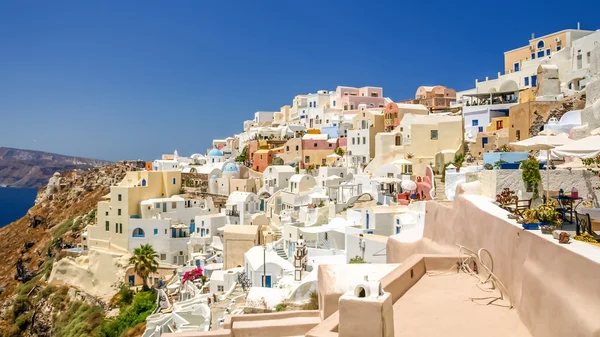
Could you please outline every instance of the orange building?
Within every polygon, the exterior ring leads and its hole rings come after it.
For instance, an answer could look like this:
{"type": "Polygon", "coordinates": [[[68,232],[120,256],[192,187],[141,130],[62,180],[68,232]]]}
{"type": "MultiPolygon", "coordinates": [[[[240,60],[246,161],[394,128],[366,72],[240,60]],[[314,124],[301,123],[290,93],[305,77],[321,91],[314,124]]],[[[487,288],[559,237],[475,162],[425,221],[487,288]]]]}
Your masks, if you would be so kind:
{"type": "Polygon", "coordinates": [[[431,113],[450,109],[450,106],[452,102],[456,101],[456,90],[448,88],[444,86],[436,85],[438,86],[421,86],[416,90],[415,99],[403,101],[400,103],[421,104],[427,107],[431,113]]]}
{"type": "Polygon", "coordinates": [[[285,147],[278,147],[280,148],[268,149],[260,149],[254,152],[253,159],[252,170],[262,173],[266,168],[272,164],[273,160],[275,154],[279,154],[284,153],[285,147]]]}
{"type": "Polygon", "coordinates": [[[384,111],[384,132],[390,132],[399,125],[403,118],[405,114],[409,113],[419,115],[425,115],[429,114],[429,110],[425,106],[420,104],[398,103],[391,102],[386,105],[384,111]]]}

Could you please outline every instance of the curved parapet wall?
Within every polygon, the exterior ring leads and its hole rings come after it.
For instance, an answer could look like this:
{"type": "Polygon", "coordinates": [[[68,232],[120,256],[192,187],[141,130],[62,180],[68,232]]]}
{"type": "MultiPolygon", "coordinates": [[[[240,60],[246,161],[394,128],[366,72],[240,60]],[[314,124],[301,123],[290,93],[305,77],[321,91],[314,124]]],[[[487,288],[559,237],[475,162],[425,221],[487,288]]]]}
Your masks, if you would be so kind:
{"type": "Polygon", "coordinates": [[[598,302],[600,291],[598,284],[600,277],[600,249],[586,243],[573,241],[568,245],[560,245],[549,236],[544,236],[537,232],[524,230],[512,220],[507,219],[507,212],[492,204],[486,197],[462,194],[457,196],[451,208],[435,202],[427,202],[423,239],[413,243],[402,243],[391,237],[387,242],[387,263],[403,263],[413,254],[457,254],[457,244],[473,249],[487,248],[494,260],[494,272],[506,287],[521,320],[533,336],[597,336],[600,332],[600,306],[598,302]]]}

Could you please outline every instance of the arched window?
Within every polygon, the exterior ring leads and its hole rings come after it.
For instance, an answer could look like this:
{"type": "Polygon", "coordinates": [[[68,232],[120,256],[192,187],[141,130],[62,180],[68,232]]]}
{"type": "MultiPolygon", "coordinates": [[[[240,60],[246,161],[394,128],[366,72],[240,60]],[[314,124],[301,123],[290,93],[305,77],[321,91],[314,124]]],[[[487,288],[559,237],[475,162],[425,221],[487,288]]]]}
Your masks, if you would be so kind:
{"type": "Polygon", "coordinates": [[[175,186],[176,182],[176,178],[173,178],[173,183],[175,186]]]}
{"type": "Polygon", "coordinates": [[[544,42],[545,41],[541,40],[537,43],[537,48],[539,49],[544,48],[544,42]]]}
{"type": "Polygon", "coordinates": [[[312,107],[312,102],[309,102],[309,107],[312,107]]]}
{"type": "Polygon", "coordinates": [[[336,102],[334,99],[333,104],[334,108],[336,106],[336,102]]]}
{"type": "Polygon", "coordinates": [[[398,134],[395,138],[395,145],[398,146],[402,145],[401,142],[401,138],[398,134]]]}
{"type": "Polygon", "coordinates": [[[145,237],[145,233],[144,233],[143,229],[139,228],[137,228],[133,230],[132,237],[136,237],[141,238],[145,237]]]}
{"type": "Polygon", "coordinates": [[[146,186],[146,184],[147,184],[145,179],[142,179],[142,186],[146,186]]]}

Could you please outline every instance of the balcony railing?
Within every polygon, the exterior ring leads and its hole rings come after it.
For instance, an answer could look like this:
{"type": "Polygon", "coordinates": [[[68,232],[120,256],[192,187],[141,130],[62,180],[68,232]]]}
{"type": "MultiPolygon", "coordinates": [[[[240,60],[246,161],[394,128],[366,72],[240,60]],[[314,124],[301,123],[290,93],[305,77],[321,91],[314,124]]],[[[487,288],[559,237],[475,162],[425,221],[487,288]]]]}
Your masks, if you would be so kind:
{"type": "Polygon", "coordinates": [[[235,210],[226,210],[225,214],[228,216],[240,217],[239,216],[239,211],[235,210]]]}

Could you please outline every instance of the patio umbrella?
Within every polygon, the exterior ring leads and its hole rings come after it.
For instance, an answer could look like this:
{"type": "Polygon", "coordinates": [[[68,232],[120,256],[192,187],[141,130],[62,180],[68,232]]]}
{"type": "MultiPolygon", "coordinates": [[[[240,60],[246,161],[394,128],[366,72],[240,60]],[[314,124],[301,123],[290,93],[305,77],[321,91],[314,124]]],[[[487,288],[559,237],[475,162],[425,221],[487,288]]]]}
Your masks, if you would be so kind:
{"type": "Polygon", "coordinates": [[[328,177],[325,179],[329,181],[338,180],[342,180],[344,179],[337,175],[333,175],[328,177]]]}
{"type": "Polygon", "coordinates": [[[329,158],[333,158],[338,159],[342,157],[334,153],[329,155],[325,157],[329,158]]]}
{"type": "Polygon", "coordinates": [[[594,158],[600,154],[600,135],[594,135],[596,136],[591,136],[571,142],[559,147],[554,148],[553,153],[563,156],[583,158],[594,158]]]}
{"type": "Polygon", "coordinates": [[[547,179],[546,197],[549,198],[550,173],[549,175],[550,150],[559,146],[567,144],[574,140],[569,139],[566,133],[556,134],[550,131],[542,131],[543,134],[517,142],[509,143],[516,150],[536,151],[543,150],[547,150],[547,161],[546,165],[547,179]]]}
{"type": "Polygon", "coordinates": [[[417,186],[417,185],[414,181],[410,180],[403,180],[401,183],[401,188],[404,190],[409,190],[411,191],[416,190],[417,186]]]}

